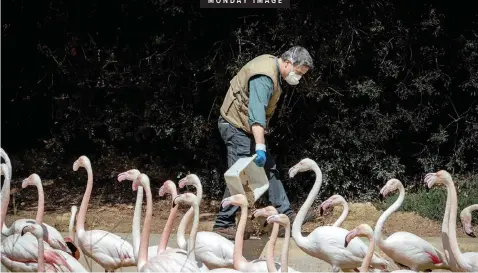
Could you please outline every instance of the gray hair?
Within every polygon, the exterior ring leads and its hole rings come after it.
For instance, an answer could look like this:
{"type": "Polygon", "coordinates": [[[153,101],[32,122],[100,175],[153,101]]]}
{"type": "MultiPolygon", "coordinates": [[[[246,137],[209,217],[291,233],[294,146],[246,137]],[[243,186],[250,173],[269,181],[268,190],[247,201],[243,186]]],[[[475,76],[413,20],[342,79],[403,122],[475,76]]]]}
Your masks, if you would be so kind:
{"type": "Polygon", "coordinates": [[[306,66],[310,68],[308,69],[313,69],[314,67],[313,60],[309,53],[304,47],[298,46],[293,46],[281,55],[281,59],[284,61],[290,61],[295,66],[306,66]]]}

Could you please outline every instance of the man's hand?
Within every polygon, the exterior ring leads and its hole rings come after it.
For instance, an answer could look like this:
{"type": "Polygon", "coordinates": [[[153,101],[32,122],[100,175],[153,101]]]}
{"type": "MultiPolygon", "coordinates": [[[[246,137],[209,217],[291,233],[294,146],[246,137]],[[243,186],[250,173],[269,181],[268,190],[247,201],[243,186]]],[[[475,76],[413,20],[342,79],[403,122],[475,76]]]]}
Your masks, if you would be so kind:
{"type": "Polygon", "coordinates": [[[258,167],[264,167],[266,160],[266,146],[263,144],[256,144],[256,154],[257,156],[254,161],[258,167]]]}

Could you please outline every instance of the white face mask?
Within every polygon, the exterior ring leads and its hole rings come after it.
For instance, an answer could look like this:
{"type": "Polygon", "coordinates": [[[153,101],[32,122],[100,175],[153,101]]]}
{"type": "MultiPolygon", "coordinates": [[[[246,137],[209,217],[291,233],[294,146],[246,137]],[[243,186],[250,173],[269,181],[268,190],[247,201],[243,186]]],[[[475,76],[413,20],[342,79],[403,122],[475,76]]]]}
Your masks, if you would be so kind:
{"type": "Polygon", "coordinates": [[[291,70],[285,79],[288,84],[292,85],[296,85],[298,84],[300,79],[301,79],[301,75],[297,75],[293,70],[293,66],[291,64],[291,70]]]}

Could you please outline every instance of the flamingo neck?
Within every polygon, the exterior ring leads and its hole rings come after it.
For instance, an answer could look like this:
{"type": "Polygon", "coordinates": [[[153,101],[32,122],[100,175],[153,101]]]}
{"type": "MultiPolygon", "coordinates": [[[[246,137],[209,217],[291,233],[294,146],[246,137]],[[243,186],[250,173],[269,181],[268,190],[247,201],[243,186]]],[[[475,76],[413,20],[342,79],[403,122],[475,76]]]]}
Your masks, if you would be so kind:
{"type": "Polygon", "coordinates": [[[448,234],[449,232],[449,221],[451,205],[452,194],[449,186],[447,184],[446,186],[447,194],[445,211],[444,214],[442,224],[442,234],[448,234]]]}
{"type": "Polygon", "coordinates": [[[343,199],[341,199],[341,203],[343,207],[343,210],[340,216],[333,225],[333,226],[338,227],[343,223],[347,216],[349,211],[349,207],[347,202],[343,199]]]}
{"type": "Polygon", "coordinates": [[[389,216],[399,209],[402,204],[404,200],[405,194],[405,190],[402,183],[398,182],[399,196],[395,202],[381,215],[377,221],[376,225],[374,229],[374,239],[377,243],[379,246],[383,246],[382,231],[385,221],[387,220],[389,216]]]}
{"type": "Polygon", "coordinates": [[[90,165],[89,165],[85,168],[87,172],[87,185],[78,214],[78,217],[76,227],[76,231],[79,239],[84,234],[85,230],[85,226],[86,216],[88,205],[90,199],[93,186],[93,173],[92,169],[90,165]]]}
{"type": "MultiPolygon", "coordinates": [[[[167,221],[163,229],[163,231],[161,235],[160,241],[157,253],[158,255],[166,249],[173,226],[174,222],[179,206],[175,205],[171,210],[167,221]]],[[[176,198],[177,194],[176,190],[171,191],[171,197],[173,201],[176,198]]]]}
{"type": "Polygon", "coordinates": [[[476,204],[468,206],[465,210],[466,212],[471,213],[474,211],[477,211],[478,209],[478,204],[476,204]]]}
{"type": "Polygon", "coordinates": [[[306,238],[302,235],[301,230],[302,225],[307,212],[310,208],[319,192],[322,182],[322,173],[319,167],[315,163],[312,169],[316,175],[316,179],[314,185],[309,194],[306,200],[298,212],[292,227],[292,236],[296,242],[298,246],[303,246],[307,243],[306,238]]]}
{"type": "Polygon", "coordinates": [[[456,263],[459,268],[452,271],[461,271],[466,268],[467,268],[466,264],[467,264],[460,249],[457,240],[456,233],[456,229],[457,207],[458,207],[457,200],[457,196],[456,189],[452,180],[447,178],[445,181],[447,188],[449,188],[451,196],[451,200],[449,220],[448,233],[449,242],[451,250],[451,254],[455,257],[456,263]]]}
{"type": "Polygon", "coordinates": [[[151,230],[152,214],[152,198],[151,191],[149,187],[144,187],[146,195],[146,213],[139,247],[139,252],[137,262],[137,268],[139,272],[147,261],[148,255],[149,239],[151,230]]]}
{"type": "Polygon", "coordinates": [[[268,272],[278,272],[275,266],[274,257],[274,251],[278,236],[279,227],[279,223],[273,223],[273,229],[271,233],[271,236],[268,243],[266,258],[266,261],[268,272]]]}
{"type": "Polygon", "coordinates": [[[244,271],[246,270],[242,270],[247,266],[248,262],[247,261],[243,256],[243,242],[246,225],[248,210],[247,205],[242,203],[240,207],[241,211],[240,218],[237,227],[235,238],[234,250],[233,255],[233,264],[235,269],[240,271],[244,271]]]}
{"type": "Polygon", "coordinates": [[[69,232],[69,236],[73,242],[75,242],[75,238],[73,229],[76,213],[77,212],[72,211],[72,213],[70,217],[68,232],[69,232]]]}
{"type": "Polygon", "coordinates": [[[36,219],[36,223],[40,225],[43,223],[44,209],[44,193],[43,188],[41,183],[37,183],[36,185],[38,193],[38,205],[36,219]]]}
{"type": "MultiPolygon", "coordinates": [[[[178,227],[177,234],[177,243],[180,249],[186,250],[187,248],[187,243],[185,237],[186,228],[193,217],[194,210],[192,206],[182,218],[178,227]]],[[[197,187],[196,188],[196,194],[199,205],[201,204],[203,192],[202,185],[199,181],[194,181],[193,186],[197,187]]]]}
{"type": "Polygon", "coordinates": [[[142,186],[138,186],[137,190],[137,194],[134,212],[132,226],[132,236],[133,250],[136,261],[138,259],[139,247],[141,239],[140,224],[142,210],[143,196],[143,191],[144,191],[142,186]]]}
{"type": "Polygon", "coordinates": [[[288,272],[288,261],[289,247],[291,232],[290,223],[289,223],[285,225],[285,232],[284,241],[282,246],[281,261],[281,272],[288,272]]]}
{"type": "Polygon", "coordinates": [[[369,241],[368,251],[366,255],[363,260],[360,270],[360,272],[369,272],[369,267],[374,254],[375,242],[374,234],[370,233],[367,233],[367,237],[369,241]]]}
{"type": "Polygon", "coordinates": [[[194,210],[194,218],[192,228],[190,234],[189,241],[188,254],[188,258],[193,261],[196,262],[195,255],[195,245],[199,222],[199,206],[198,202],[194,202],[193,206],[192,207],[194,210]]]}
{"type": "Polygon", "coordinates": [[[38,272],[45,272],[44,252],[44,245],[43,236],[37,236],[35,235],[37,239],[38,245],[38,272]]]}

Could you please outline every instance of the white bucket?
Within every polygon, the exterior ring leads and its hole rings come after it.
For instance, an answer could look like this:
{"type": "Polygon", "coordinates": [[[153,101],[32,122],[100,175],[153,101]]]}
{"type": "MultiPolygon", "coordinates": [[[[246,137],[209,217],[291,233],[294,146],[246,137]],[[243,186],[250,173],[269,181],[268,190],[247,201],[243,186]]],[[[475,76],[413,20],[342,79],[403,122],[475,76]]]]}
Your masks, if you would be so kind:
{"type": "Polygon", "coordinates": [[[254,203],[268,190],[269,186],[269,182],[263,167],[258,167],[253,161],[257,155],[251,157],[241,158],[238,160],[225,172],[224,176],[226,183],[231,195],[240,194],[246,195],[244,188],[245,186],[250,188],[254,195],[254,203]]]}

